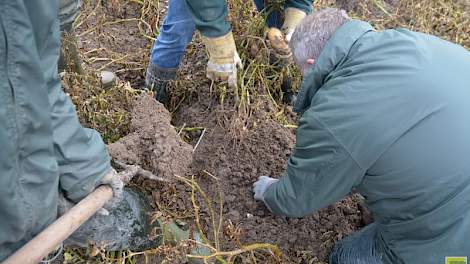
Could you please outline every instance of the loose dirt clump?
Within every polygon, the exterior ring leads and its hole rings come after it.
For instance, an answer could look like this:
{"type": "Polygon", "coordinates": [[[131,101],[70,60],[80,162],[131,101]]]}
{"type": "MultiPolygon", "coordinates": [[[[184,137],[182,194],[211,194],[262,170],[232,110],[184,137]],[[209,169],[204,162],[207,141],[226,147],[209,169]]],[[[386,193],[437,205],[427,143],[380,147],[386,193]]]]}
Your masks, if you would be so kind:
{"type": "Polygon", "coordinates": [[[171,115],[162,104],[158,103],[154,98],[144,93],[138,97],[134,103],[132,111],[131,128],[132,133],[109,145],[109,152],[114,159],[130,164],[140,165],[152,169],[153,172],[160,176],[169,178],[176,174],[185,174],[192,160],[192,150],[191,146],[181,140],[174,128],[170,125],[171,115]]]}

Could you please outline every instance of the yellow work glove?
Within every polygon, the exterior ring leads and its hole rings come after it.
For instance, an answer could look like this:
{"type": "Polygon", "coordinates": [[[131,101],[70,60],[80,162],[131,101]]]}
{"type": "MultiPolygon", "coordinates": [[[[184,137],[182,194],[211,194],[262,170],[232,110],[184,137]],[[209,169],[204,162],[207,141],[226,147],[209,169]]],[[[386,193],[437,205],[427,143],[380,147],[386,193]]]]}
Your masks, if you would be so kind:
{"type": "Polygon", "coordinates": [[[214,81],[227,81],[230,87],[235,87],[237,84],[237,67],[242,67],[241,60],[237,52],[232,32],[230,32],[223,36],[214,38],[202,37],[202,39],[206,46],[209,52],[209,60],[207,64],[206,72],[206,76],[210,79],[214,81]]]}
{"type": "Polygon", "coordinates": [[[283,25],[281,29],[285,35],[285,38],[287,42],[289,42],[296,27],[300,22],[302,19],[306,17],[306,13],[299,9],[290,7],[285,9],[285,17],[283,25]]]}

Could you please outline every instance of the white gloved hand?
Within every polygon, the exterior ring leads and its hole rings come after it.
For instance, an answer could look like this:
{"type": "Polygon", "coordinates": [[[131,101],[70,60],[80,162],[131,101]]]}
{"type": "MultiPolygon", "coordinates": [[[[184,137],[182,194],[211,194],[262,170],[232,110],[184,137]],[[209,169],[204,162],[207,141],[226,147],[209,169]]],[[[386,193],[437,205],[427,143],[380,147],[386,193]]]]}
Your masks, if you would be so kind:
{"type": "Polygon", "coordinates": [[[254,199],[257,200],[265,202],[264,201],[264,194],[269,187],[274,183],[278,182],[280,180],[265,176],[260,176],[256,182],[253,185],[254,199]]]}
{"type": "MultiPolygon", "coordinates": [[[[113,192],[113,197],[101,208],[97,212],[98,215],[106,216],[110,214],[109,211],[114,210],[123,199],[124,186],[123,177],[125,181],[130,179],[128,174],[136,175],[136,170],[130,166],[130,168],[123,171],[119,173],[112,167],[98,183],[97,188],[101,185],[107,185],[111,187],[113,192]]],[[[62,192],[60,192],[58,203],[58,215],[60,216],[64,214],[77,204],[73,202],[66,198],[62,192]]]]}
{"type": "MultiPolygon", "coordinates": [[[[112,169],[103,177],[99,183],[99,185],[108,185],[112,188],[113,192],[113,198],[106,203],[103,208],[107,210],[111,210],[115,208],[116,208],[117,204],[123,199],[123,192],[124,184],[119,174],[116,172],[114,168],[110,168],[112,169]]],[[[102,214],[106,214],[103,210],[102,214]]]]}
{"type": "MultiPolygon", "coordinates": [[[[123,198],[123,192],[124,184],[119,174],[115,170],[114,168],[111,168],[109,172],[98,182],[98,186],[103,185],[109,185],[113,191],[113,195],[112,199],[107,202],[104,206],[97,211],[97,214],[105,216],[109,215],[109,210],[113,210],[119,203],[123,198]]],[[[66,198],[62,192],[60,192],[58,202],[58,215],[60,216],[64,214],[77,204],[66,198]]]]}

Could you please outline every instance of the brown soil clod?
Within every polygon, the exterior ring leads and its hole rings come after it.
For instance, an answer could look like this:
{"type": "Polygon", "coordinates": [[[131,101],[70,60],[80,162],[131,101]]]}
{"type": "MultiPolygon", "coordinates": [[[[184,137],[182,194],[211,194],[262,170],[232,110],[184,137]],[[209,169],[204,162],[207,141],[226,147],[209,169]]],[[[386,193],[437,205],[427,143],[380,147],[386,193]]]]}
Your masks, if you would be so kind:
{"type": "Polygon", "coordinates": [[[133,106],[132,114],[131,133],[118,141],[109,145],[108,148],[111,156],[115,159],[128,164],[140,165],[151,169],[155,174],[164,178],[172,178],[175,174],[180,175],[185,174],[192,160],[192,147],[188,144],[182,141],[175,130],[170,123],[172,117],[162,104],[158,103],[154,98],[145,93],[137,98],[133,106]]]}

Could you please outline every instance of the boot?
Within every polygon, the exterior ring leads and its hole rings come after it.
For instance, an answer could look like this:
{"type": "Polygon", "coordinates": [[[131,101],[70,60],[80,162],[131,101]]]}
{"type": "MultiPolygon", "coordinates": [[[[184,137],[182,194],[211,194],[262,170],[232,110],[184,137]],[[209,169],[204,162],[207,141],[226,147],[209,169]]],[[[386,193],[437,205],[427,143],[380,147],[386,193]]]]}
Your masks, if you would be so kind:
{"type": "Polygon", "coordinates": [[[146,88],[150,90],[155,92],[155,99],[166,106],[167,106],[169,102],[168,83],[176,78],[177,68],[163,68],[159,67],[154,64],[150,63],[148,67],[145,82],[146,88]]]}

